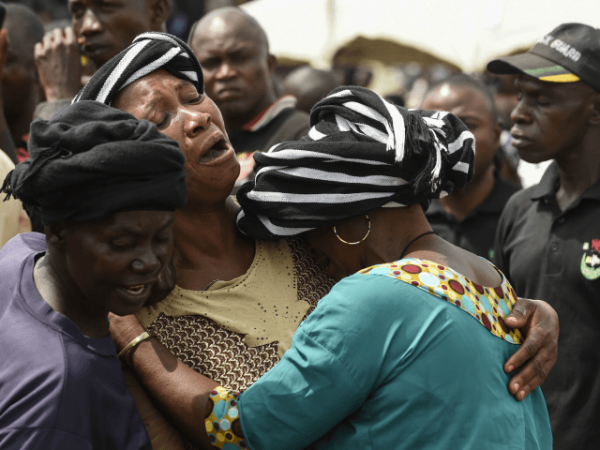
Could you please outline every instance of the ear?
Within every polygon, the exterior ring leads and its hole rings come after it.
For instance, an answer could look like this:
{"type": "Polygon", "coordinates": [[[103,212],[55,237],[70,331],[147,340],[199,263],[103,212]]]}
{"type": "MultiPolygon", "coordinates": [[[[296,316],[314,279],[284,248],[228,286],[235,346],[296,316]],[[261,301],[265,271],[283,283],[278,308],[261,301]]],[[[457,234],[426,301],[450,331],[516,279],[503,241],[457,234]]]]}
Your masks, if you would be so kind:
{"type": "Polygon", "coordinates": [[[276,56],[272,54],[268,54],[267,59],[267,63],[270,75],[272,75],[275,71],[277,65],[277,61],[276,56]]]}
{"type": "Polygon", "coordinates": [[[48,244],[48,245],[58,249],[63,249],[66,245],[66,238],[65,234],[67,229],[66,222],[60,222],[50,226],[45,226],[44,230],[48,244]]]}
{"type": "Polygon", "coordinates": [[[166,22],[170,14],[171,10],[171,5],[170,0],[147,0],[148,2],[149,15],[151,23],[152,31],[166,31],[166,22]]]}
{"type": "Polygon", "coordinates": [[[494,142],[496,143],[496,147],[499,148],[500,146],[500,138],[502,131],[502,124],[498,121],[494,124],[493,128],[494,138],[494,142]]]}
{"type": "Polygon", "coordinates": [[[589,123],[594,126],[600,126],[600,94],[596,92],[592,97],[590,101],[590,110],[589,123]]]}

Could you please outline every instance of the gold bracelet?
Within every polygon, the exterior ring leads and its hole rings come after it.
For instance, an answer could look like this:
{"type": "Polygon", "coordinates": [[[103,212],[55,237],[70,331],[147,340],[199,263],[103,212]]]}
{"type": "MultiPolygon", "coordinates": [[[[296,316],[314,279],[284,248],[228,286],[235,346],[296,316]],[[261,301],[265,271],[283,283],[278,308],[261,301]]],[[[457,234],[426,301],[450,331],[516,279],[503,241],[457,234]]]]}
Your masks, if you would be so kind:
{"type": "Polygon", "coordinates": [[[118,353],[118,358],[122,357],[125,353],[137,345],[141,342],[151,337],[153,337],[146,331],[131,341],[118,353]]]}

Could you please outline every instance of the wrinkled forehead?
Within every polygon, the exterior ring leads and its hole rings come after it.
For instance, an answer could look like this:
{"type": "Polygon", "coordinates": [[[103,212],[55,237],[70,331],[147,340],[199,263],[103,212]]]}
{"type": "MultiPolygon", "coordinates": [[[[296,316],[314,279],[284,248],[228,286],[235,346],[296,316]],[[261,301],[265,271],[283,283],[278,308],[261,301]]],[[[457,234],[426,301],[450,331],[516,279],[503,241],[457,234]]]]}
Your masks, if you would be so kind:
{"type": "Polygon", "coordinates": [[[126,86],[118,93],[113,101],[111,106],[134,115],[139,119],[146,115],[142,112],[146,112],[157,106],[173,102],[178,102],[179,96],[182,92],[192,91],[196,94],[200,94],[193,83],[175,76],[163,69],[158,69],[126,86]]]}

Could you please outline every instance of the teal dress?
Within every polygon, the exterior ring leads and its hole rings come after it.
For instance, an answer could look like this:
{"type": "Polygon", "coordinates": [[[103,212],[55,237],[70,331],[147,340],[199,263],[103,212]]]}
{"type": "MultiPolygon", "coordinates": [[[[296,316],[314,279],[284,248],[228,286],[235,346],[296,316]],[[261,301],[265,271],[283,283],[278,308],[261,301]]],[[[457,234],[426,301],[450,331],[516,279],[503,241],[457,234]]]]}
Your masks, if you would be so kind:
{"type": "Polygon", "coordinates": [[[296,331],[292,346],[279,363],[238,398],[239,415],[247,446],[253,450],[278,449],[406,449],[517,450],[552,449],[552,440],[547,409],[541,390],[536,388],[523,402],[515,401],[506,387],[512,374],[504,374],[503,364],[517,349],[522,336],[504,326],[503,319],[510,311],[516,300],[514,292],[504,278],[501,286],[493,288],[479,286],[448,268],[426,261],[406,259],[366,269],[340,281],[296,331]]]}

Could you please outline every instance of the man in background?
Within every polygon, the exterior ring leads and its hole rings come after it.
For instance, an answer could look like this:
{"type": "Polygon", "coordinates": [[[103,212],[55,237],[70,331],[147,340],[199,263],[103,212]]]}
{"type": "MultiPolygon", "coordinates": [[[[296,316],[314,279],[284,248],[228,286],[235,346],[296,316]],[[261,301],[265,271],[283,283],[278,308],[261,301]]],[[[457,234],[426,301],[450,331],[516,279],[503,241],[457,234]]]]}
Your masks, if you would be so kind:
{"type": "Polygon", "coordinates": [[[36,106],[39,102],[40,92],[39,83],[33,57],[35,44],[42,40],[44,33],[43,25],[35,13],[28,7],[12,3],[6,5],[6,15],[3,27],[8,35],[2,38],[2,51],[1,88],[2,104],[0,122],[0,146],[15,164],[28,157],[26,149],[26,139],[36,106]]]}
{"type": "Polygon", "coordinates": [[[519,186],[500,177],[494,163],[494,157],[499,148],[501,128],[493,95],[486,86],[469,75],[459,74],[433,85],[425,96],[421,108],[429,110],[447,111],[458,116],[476,137],[476,151],[474,165],[474,178],[465,188],[456,190],[448,196],[432,202],[426,214],[433,230],[446,240],[473,253],[489,259],[493,258],[494,241],[498,222],[503,209],[510,197],[519,190],[519,186]]]}
{"type": "Polygon", "coordinates": [[[215,10],[201,19],[194,27],[190,36],[190,45],[202,65],[206,88],[206,93],[217,105],[222,113],[230,140],[237,153],[260,151],[266,151],[275,143],[296,139],[306,134],[309,128],[309,119],[307,114],[296,109],[296,99],[290,96],[285,96],[278,99],[273,88],[271,78],[276,66],[276,57],[269,53],[269,46],[266,34],[256,20],[238,8],[228,7],[215,10]]]}
{"type": "Polygon", "coordinates": [[[555,450],[596,450],[600,441],[600,351],[600,192],[600,30],[581,24],[571,23],[561,25],[543,38],[527,53],[503,58],[488,63],[488,71],[499,74],[517,74],[515,86],[519,94],[519,102],[511,114],[513,143],[523,160],[532,163],[553,160],[538,184],[516,194],[508,203],[500,219],[494,258],[497,265],[506,275],[517,292],[524,297],[544,299],[558,312],[561,329],[557,364],[542,386],[552,423],[555,450]]]}
{"type": "Polygon", "coordinates": [[[35,57],[41,82],[47,102],[41,104],[36,112],[36,117],[48,119],[56,112],[66,107],[82,87],[82,65],[80,47],[89,62],[97,69],[130,45],[135,37],[142,33],[152,31],[166,31],[165,24],[171,9],[170,0],[117,0],[109,3],[103,0],[69,0],[69,9],[71,13],[72,28],[51,30],[44,38],[43,42],[36,46],[35,57]]]}

